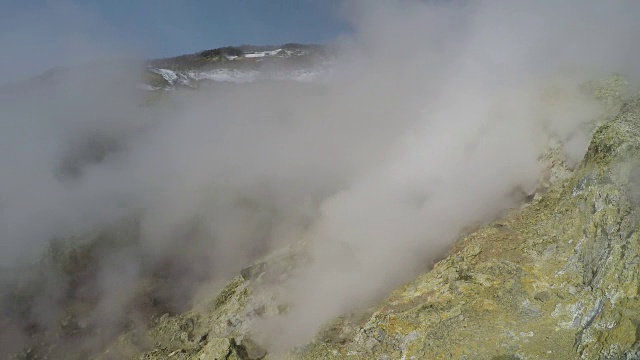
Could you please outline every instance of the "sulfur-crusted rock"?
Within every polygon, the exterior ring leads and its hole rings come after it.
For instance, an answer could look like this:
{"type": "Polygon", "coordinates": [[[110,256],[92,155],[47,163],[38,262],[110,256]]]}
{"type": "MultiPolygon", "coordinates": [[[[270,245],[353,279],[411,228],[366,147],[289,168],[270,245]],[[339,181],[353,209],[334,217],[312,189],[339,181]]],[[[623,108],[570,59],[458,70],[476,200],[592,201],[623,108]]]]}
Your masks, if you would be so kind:
{"type": "Polygon", "coordinates": [[[164,315],[143,335],[132,332],[123,335],[104,352],[93,359],[98,360],[132,358],[143,360],[160,359],[225,359],[259,360],[265,358],[267,354],[263,347],[250,337],[249,331],[251,323],[262,317],[278,315],[286,310],[286,305],[276,302],[279,286],[300,260],[304,258],[303,251],[304,243],[300,243],[272,254],[261,261],[242,270],[240,275],[227,284],[211,301],[194,310],[175,316],[164,315]],[[139,354],[141,348],[149,350],[139,354]]]}
{"type": "Polygon", "coordinates": [[[432,270],[393,292],[346,344],[325,341],[313,343],[300,357],[314,359],[344,358],[433,359],[638,359],[640,355],[640,210],[640,100],[625,103],[616,119],[600,127],[595,133],[585,158],[573,175],[521,210],[513,212],[501,221],[482,228],[458,242],[448,257],[436,264],[432,270]]]}

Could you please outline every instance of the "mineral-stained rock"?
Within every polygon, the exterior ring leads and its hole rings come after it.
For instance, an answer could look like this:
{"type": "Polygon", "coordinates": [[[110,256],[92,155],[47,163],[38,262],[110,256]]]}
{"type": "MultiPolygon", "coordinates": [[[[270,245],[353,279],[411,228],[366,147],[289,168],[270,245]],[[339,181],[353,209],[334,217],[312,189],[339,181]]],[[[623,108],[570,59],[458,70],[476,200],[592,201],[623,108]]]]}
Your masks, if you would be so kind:
{"type": "Polygon", "coordinates": [[[475,359],[569,359],[640,358],[640,213],[638,206],[640,156],[640,100],[625,103],[616,119],[601,126],[595,133],[585,158],[573,175],[521,210],[513,212],[499,222],[482,228],[460,240],[445,259],[436,264],[432,270],[393,292],[347,344],[338,344],[326,341],[314,343],[302,354],[304,358],[332,358],[475,359]]]}
{"type": "Polygon", "coordinates": [[[229,339],[225,338],[223,339],[212,339],[208,340],[207,344],[199,351],[195,358],[203,360],[209,359],[214,360],[225,360],[229,359],[232,354],[233,350],[233,342],[229,339]]]}
{"type": "Polygon", "coordinates": [[[216,297],[202,307],[176,316],[163,315],[140,340],[134,332],[124,335],[105,352],[93,358],[97,359],[127,358],[133,349],[152,349],[133,357],[141,360],[160,359],[220,359],[257,360],[265,358],[267,354],[263,347],[251,338],[249,332],[250,325],[257,319],[266,316],[273,316],[286,311],[286,305],[276,302],[278,285],[286,279],[286,275],[304,257],[302,249],[305,243],[299,243],[275,253],[255,264],[246,268],[220,291],[216,297]]]}
{"type": "MultiPolygon", "coordinates": [[[[567,171],[555,177],[544,193],[520,209],[514,209],[498,222],[481,227],[458,241],[447,256],[426,273],[397,289],[375,308],[340,318],[324,327],[312,344],[291,351],[283,357],[294,359],[640,359],[640,171],[640,100],[626,102],[616,117],[598,128],[583,160],[573,172],[567,171]]],[[[265,353],[261,346],[250,339],[250,323],[261,316],[277,316],[285,306],[276,302],[278,284],[295,264],[302,251],[294,248],[273,256],[246,269],[228,284],[203,311],[193,311],[174,317],[165,316],[147,334],[151,349],[138,359],[272,359],[281,357],[265,353]]],[[[112,350],[127,343],[121,340],[112,350]]]]}

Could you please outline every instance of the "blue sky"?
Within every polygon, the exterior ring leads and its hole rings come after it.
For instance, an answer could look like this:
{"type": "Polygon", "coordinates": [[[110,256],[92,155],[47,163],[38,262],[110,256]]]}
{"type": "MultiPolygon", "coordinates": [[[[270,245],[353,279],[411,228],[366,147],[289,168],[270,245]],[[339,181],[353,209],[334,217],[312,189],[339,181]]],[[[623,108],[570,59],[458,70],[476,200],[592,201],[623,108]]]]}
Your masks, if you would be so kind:
{"type": "Polygon", "coordinates": [[[37,72],[67,61],[71,58],[82,60],[90,54],[125,54],[144,57],[163,57],[195,52],[201,50],[230,45],[253,44],[279,44],[288,42],[317,43],[330,42],[342,33],[349,32],[348,25],[339,17],[341,0],[1,0],[0,5],[0,45],[3,49],[3,55],[0,59],[0,81],[22,77],[25,73],[37,72]]]}
{"type": "Polygon", "coordinates": [[[339,9],[338,1],[326,0],[153,0],[84,0],[83,4],[102,16],[107,22],[131,34],[139,40],[148,41],[149,51],[157,55],[179,54],[191,51],[229,45],[250,44],[275,44],[289,42],[325,42],[333,39],[346,28],[336,15],[339,9]]]}

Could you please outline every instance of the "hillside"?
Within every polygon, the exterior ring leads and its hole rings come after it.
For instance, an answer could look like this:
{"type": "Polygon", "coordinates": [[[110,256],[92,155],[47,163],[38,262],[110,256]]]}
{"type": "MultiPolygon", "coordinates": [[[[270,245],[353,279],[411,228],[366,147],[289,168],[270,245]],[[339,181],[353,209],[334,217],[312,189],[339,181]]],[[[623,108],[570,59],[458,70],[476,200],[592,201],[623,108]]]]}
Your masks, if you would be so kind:
{"type": "Polygon", "coordinates": [[[17,359],[440,359],[596,359],[640,357],[638,154],[640,150],[640,97],[621,76],[576,84],[571,76],[519,83],[519,77],[465,76],[438,77],[443,71],[418,66],[411,57],[390,56],[394,66],[361,56],[328,85],[323,80],[335,64],[335,52],[319,45],[225,47],[172,58],[135,62],[99,62],[76,68],[57,68],[29,81],[4,87],[0,93],[4,108],[17,114],[6,140],[27,154],[41,150],[44,157],[17,162],[21,171],[23,164],[43,164],[43,170],[18,179],[7,176],[23,192],[0,194],[17,205],[15,227],[38,241],[43,250],[36,261],[0,268],[0,347],[17,359]],[[35,210],[21,219],[22,205],[31,201],[35,210]],[[24,145],[22,138],[41,139],[24,145]]]}
{"type": "Polygon", "coordinates": [[[316,45],[285,44],[281,46],[251,46],[225,47],[202,51],[197,53],[170,58],[153,60],[149,62],[145,76],[145,88],[152,90],[170,89],[177,87],[185,87],[196,88],[203,82],[218,82],[245,83],[260,80],[277,80],[312,81],[317,79],[329,66],[331,59],[331,49],[316,45]]]}
{"type": "Polygon", "coordinates": [[[623,99],[619,80],[615,80],[596,90],[596,94],[614,106],[610,117],[601,118],[582,163],[573,171],[552,151],[545,157],[549,176],[533,199],[496,222],[483,226],[458,240],[446,257],[435,264],[433,268],[392,292],[382,303],[336,319],[319,332],[313,342],[280,355],[268,354],[249,329],[261,319],[286,316],[288,305],[278,301],[278,294],[287,284],[287,275],[307,261],[304,242],[280,251],[245,269],[214,297],[190,311],[178,316],[165,315],[145,334],[128,333],[96,360],[127,356],[139,359],[343,359],[435,359],[444,358],[467,359],[634,359],[640,357],[638,269],[640,215],[637,206],[638,153],[640,149],[640,98],[623,99]],[[139,346],[151,346],[143,355],[134,356],[139,346]]]}
{"type": "Polygon", "coordinates": [[[94,61],[70,67],[56,67],[44,73],[27,80],[14,82],[0,86],[0,93],[11,96],[17,94],[28,94],[50,88],[68,78],[90,76],[95,73],[116,72],[139,75],[138,88],[149,91],[172,90],[183,88],[194,89],[204,84],[242,84],[260,81],[294,81],[306,83],[317,81],[330,69],[336,51],[328,46],[319,45],[285,44],[278,46],[257,46],[247,45],[232,47],[217,48],[169,58],[143,60],[127,59],[109,59],[94,61]]]}

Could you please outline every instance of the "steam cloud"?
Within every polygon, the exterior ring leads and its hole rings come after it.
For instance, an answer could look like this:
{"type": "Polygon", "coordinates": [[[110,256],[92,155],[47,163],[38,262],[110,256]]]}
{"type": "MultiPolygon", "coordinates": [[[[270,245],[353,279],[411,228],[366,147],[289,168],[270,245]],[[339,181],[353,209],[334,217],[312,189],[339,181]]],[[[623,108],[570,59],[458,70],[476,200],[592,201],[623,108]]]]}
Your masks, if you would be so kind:
{"type": "MultiPolygon", "coordinates": [[[[238,86],[215,86],[196,92],[177,92],[154,108],[141,107],[135,85],[139,79],[134,65],[92,65],[80,70],[63,72],[58,82],[35,90],[5,91],[0,95],[0,200],[1,266],[19,266],[39,258],[52,239],[78,236],[136,218],[132,232],[97,260],[99,272],[88,291],[98,304],[86,321],[107,328],[127,318],[128,303],[134,298],[143,275],[161,264],[170,263],[177,286],[169,296],[174,302],[191,297],[201,283],[230,276],[268,251],[306,238],[314,262],[296,273],[287,290],[285,301],[292,305],[287,316],[260,324],[255,330],[279,328],[278,338],[268,339],[274,350],[307,342],[325,321],[376,300],[440,256],[465,228],[493,219],[505,209],[519,204],[513,189],[533,192],[541,172],[537,158],[554,140],[565,142],[568,160],[576,164],[586,149],[589,133],[582,127],[604,110],[578,89],[581,82],[615,71],[636,76],[639,2],[563,1],[514,2],[362,1],[344,3],[344,14],[356,30],[338,41],[339,55],[324,84],[260,83],[238,86]]],[[[44,328],[54,326],[63,311],[61,303],[70,281],[64,273],[52,273],[28,317],[44,328]]],[[[1,345],[15,342],[17,325],[0,329],[1,345]]]]}

